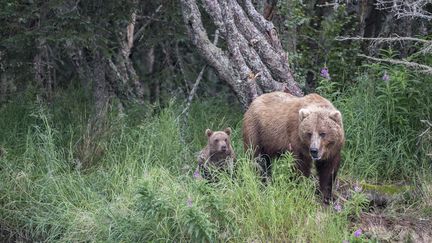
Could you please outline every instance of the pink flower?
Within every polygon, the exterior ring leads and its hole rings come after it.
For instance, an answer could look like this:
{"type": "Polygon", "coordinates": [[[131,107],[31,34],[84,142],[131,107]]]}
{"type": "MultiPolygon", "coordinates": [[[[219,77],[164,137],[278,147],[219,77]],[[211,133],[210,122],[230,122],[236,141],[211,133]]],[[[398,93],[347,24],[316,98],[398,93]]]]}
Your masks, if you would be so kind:
{"type": "Polygon", "coordinates": [[[323,67],[321,70],[320,75],[326,79],[330,79],[330,76],[329,71],[327,67],[323,67]]]}
{"type": "Polygon", "coordinates": [[[201,175],[200,174],[199,169],[196,169],[193,175],[194,178],[197,179],[201,179],[201,175]]]}
{"type": "Polygon", "coordinates": [[[362,189],[361,185],[360,185],[356,183],[354,186],[354,191],[358,193],[362,191],[362,189]]]}
{"type": "Polygon", "coordinates": [[[357,238],[361,236],[362,234],[362,229],[360,228],[354,232],[354,236],[357,238]]]}
{"type": "Polygon", "coordinates": [[[338,203],[337,202],[334,206],[334,209],[337,211],[335,212],[339,212],[338,213],[342,211],[342,206],[338,203]]]}
{"type": "Polygon", "coordinates": [[[383,76],[382,79],[382,80],[387,82],[387,80],[388,82],[390,78],[386,71],[385,71],[383,76]]]}

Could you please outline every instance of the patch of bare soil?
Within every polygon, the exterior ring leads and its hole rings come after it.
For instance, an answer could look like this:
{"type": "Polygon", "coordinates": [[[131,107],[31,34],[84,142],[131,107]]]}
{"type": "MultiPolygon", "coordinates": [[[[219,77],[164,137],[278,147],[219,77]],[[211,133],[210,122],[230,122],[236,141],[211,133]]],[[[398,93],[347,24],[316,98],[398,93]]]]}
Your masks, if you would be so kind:
{"type": "Polygon", "coordinates": [[[429,205],[429,201],[423,201],[431,199],[429,185],[424,186],[422,190],[419,186],[412,186],[404,183],[400,183],[391,185],[376,185],[364,183],[355,183],[348,181],[339,180],[337,187],[337,197],[343,202],[351,198],[354,191],[363,193],[369,201],[369,206],[366,212],[362,212],[359,218],[353,218],[353,224],[362,229],[367,238],[381,242],[423,242],[432,243],[432,219],[431,214],[423,213],[422,206],[424,210],[425,205],[429,205]],[[417,202],[417,206],[413,206],[413,202],[417,202]]]}
{"type": "Polygon", "coordinates": [[[400,215],[390,216],[383,213],[362,213],[360,217],[360,223],[363,230],[371,239],[377,239],[381,242],[432,242],[432,223],[431,219],[404,215],[400,215]]]}

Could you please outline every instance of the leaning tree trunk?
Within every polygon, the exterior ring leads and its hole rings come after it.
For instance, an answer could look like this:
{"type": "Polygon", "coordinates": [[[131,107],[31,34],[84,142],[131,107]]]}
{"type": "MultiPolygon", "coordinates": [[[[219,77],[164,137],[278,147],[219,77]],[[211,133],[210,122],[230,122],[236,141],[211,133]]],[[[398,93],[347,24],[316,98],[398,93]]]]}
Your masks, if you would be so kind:
{"type": "MultiPolygon", "coordinates": [[[[284,90],[296,96],[302,96],[303,94],[299,86],[295,81],[291,70],[289,66],[287,54],[283,49],[273,25],[257,12],[250,0],[203,0],[202,5],[224,38],[227,44],[227,51],[222,49],[211,43],[201,20],[201,14],[195,0],[181,0],[183,16],[190,38],[197,49],[210,66],[214,68],[219,77],[230,85],[244,108],[247,108],[254,97],[264,92],[269,92],[277,90],[284,90]]],[[[270,19],[272,12],[265,16],[270,19]]]]}

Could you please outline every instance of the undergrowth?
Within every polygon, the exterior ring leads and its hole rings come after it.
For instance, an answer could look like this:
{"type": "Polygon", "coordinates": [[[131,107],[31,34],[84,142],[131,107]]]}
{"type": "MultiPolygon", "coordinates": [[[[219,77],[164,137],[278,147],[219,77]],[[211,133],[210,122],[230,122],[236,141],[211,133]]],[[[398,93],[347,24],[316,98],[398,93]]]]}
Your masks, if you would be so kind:
{"type": "MultiPolygon", "coordinates": [[[[85,137],[88,108],[85,102],[73,102],[80,93],[74,90],[76,97],[59,94],[55,105],[33,104],[33,96],[29,96],[0,106],[0,146],[3,151],[0,155],[0,225],[21,232],[34,241],[88,242],[203,241],[228,241],[243,242],[261,241],[338,242],[345,240],[365,240],[364,235],[356,239],[352,233],[359,228],[353,221],[364,208],[364,199],[352,197],[339,212],[331,207],[322,207],[319,196],[315,194],[316,179],[297,177],[292,168],[293,158],[288,154],[274,162],[272,183],[264,186],[257,177],[249,155],[243,152],[241,137],[241,110],[219,100],[199,100],[192,105],[187,126],[183,126],[178,115],[182,109],[173,102],[164,109],[132,107],[123,114],[111,109],[104,136],[92,142],[97,144],[99,158],[83,162],[81,142],[85,137]],[[209,183],[192,177],[196,165],[196,154],[205,144],[204,132],[207,127],[216,130],[229,126],[233,129],[233,144],[238,156],[235,175],[220,174],[218,183],[209,183]]],[[[378,182],[420,179],[429,176],[430,166],[426,154],[431,151],[430,145],[417,139],[423,128],[417,119],[431,119],[431,111],[423,106],[431,105],[430,99],[416,102],[417,108],[412,112],[414,105],[391,99],[402,95],[394,82],[376,84],[369,74],[357,80],[358,86],[347,91],[345,95],[333,97],[334,103],[343,113],[347,143],[343,152],[344,159],[341,170],[341,177],[378,182]]],[[[430,184],[422,184],[424,200],[431,202],[430,184]]],[[[396,80],[397,74],[387,71],[396,80]]],[[[406,87],[417,84],[408,82],[406,87]]]]}

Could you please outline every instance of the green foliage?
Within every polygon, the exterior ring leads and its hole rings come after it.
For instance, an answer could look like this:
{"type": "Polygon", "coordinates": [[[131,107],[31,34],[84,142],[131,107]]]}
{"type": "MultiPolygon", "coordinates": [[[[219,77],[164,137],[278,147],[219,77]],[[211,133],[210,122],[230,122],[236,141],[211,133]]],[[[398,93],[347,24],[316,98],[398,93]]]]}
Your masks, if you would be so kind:
{"type": "Polygon", "coordinates": [[[348,217],[354,217],[358,219],[359,218],[362,211],[368,206],[369,202],[369,201],[363,193],[359,192],[351,191],[352,195],[352,196],[349,201],[346,202],[343,209],[342,214],[344,214],[348,217]]]}
{"type": "MultiPolygon", "coordinates": [[[[429,99],[431,92],[426,88],[431,84],[426,80],[422,80],[420,75],[406,69],[405,67],[385,64],[372,64],[366,66],[372,73],[376,75],[378,80],[382,79],[382,82],[378,82],[377,88],[377,100],[383,105],[384,117],[383,117],[386,121],[386,126],[390,128],[392,132],[396,133],[405,127],[419,124],[419,119],[429,118],[431,114],[416,112],[412,112],[418,110],[423,110],[423,107],[431,104],[429,99]],[[387,75],[388,80],[383,80],[385,75],[387,75]]],[[[386,58],[393,58],[397,54],[391,51],[387,52],[383,51],[386,58]]]]}
{"type": "Polygon", "coordinates": [[[297,27],[290,32],[287,32],[287,37],[282,33],[282,38],[291,39],[292,31],[296,32],[297,39],[296,41],[297,45],[295,50],[290,50],[293,55],[292,60],[298,76],[298,80],[304,80],[308,72],[313,73],[316,81],[325,81],[320,78],[320,70],[325,66],[329,68],[331,80],[326,83],[326,91],[331,88],[331,93],[343,90],[352,83],[352,79],[358,74],[357,64],[358,60],[357,54],[360,53],[360,44],[357,42],[343,42],[336,40],[336,37],[355,35],[355,27],[358,21],[355,16],[347,13],[345,4],[341,4],[338,8],[320,7],[314,5],[315,1],[310,2],[298,1],[280,1],[279,4],[281,16],[286,16],[283,21],[283,27],[288,28],[297,27]]]}
{"type": "Polygon", "coordinates": [[[391,66],[383,64],[373,64],[365,66],[370,74],[359,79],[357,84],[351,88],[335,101],[336,106],[341,109],[344,117],[345,131],[347,142],[344,154],[346,167],[355,175],[359,177],[373,178],[377,181],[386,180],[412,179],[424,171],[428,171],[430,167],[427,156],[430,146],[418,147],[419,141],[418,137],[423,130],[423,125],[419,120],[431,120],[431,104],[430,98],[432,94],[428,88],[430,84],[430,80],[400,66],[391,66]],[[388,75],[389,80],[383,80],[384,74],[388,75]]]}
{"type": "Polygon", "coordinates": [[[248,156],[242,153],[240,130],[241,112],[218,101],[197,102],[193,104],[185,143],[180,137],[180,128],[177,117],[179,109],[172,105],[151,116],[147,116],[138,124],[128,122],[132,113],[120,118],[111,115],[109,138],[99,141],[104,152],[101,161],[85,169],[76,166],[77,160],[74,145],[85,131],[86,114],[70,105],[72,101],[59,95],[55,104],[65,107],[37,105],[23,110],[19,116],[15,114],[17,102],[3,107],[0,122],[7,128],[2,130],[2,146],[8,153],[0,158],[0,196],[2,224],[17,231],[26,232],[35,240],[70,242],[75,241],[124,241],[129,242],[152,241],[237,241],[298,239],[302,241],[320,241],[323,234],[331,241],[339,241],[349,234],[349,222],[346,216],[321,208],[320,199],[315,193],[314,179],[298,178],[292,169],[293,159],[289,154],[275,162],[273,182],[266,186],[262,185],[248,156]],[[209,126],[221,128],[230,125],[233,129],[233,143],[238,155],[237,169],[234,175],[220,174],[220,182],[210,183],[191,177],[196,165],[195,154],[205,142],[203,132],[191,132],[209,126]],[[16,128],[18,133],[8,133],[20,120],[24,123],[16,128]],[[22,148],[13,146],[21,143],[22,148]]]}
{"type": "Polygon", "coordinates": [[[341,87],[339,82],[335,81],[332,79],[328,79],[323,77],[319,77],[318,80],[318,85],[315,91],[320,94],[324,95],[329,98],[332,99],[337,99],[337,98],[341,93],[340,91],[341,87]]]}
{"type": "MultiPolygon", "coordinates": [[[[218,98],[201,100],[192,104],[187,128],[181,125],[179,115],[181,109],[174,100],[165,108],[131,108],[122,116],[114,109],[110,112],[105,137],[95,142],[103,152],[99,161],[85,168],[77,166],[80,162],[76,147],[86,132],[89,115],[85,96],[79,91],[69,90],[55,95],[51,106],[35,101],[34,92],[0,107],[0,146],[6,153],[0,156],[0,223],[19,232],[26,232],[33,240],[66,242],[87,241],[141,242],[146,241],[282,241],[339,242],[343,240],[358,241],[369,240],[365,234],[355,238],[353,234],[360,226],[353,226],[351,220],[357,219],[367,203],[363,193],[352,192],[352,197],[343,203],[341,212],[334,211],[333,205],[323,209],[319,195],[315,194],[317,179],[300,177],[293,168],[294,158],[288,153],[273,162],[273,174],[271,183],[263,185],[248,154],[243,152],[241,137],[241,111],[218,98]],[[232,141],[238,158],[234,175],[220,173],[218,182],[211,183],[193,178],[192,174],[196,167],[196,154],[205,144],[204,129],[209,128],[220,130],[228,126],[233,128],[232,141]]],[[[429,177],[426,153],[431,149],[430,144],[417,148],[415,137],[424,129],[417,119],[429,119],[430,113],[427,92],[410,91],[414,89],[423,90],[428,82],[421,77],[410,79],[412,73],[400,67],[386,66],[368,66],[369,73],[363,76],[345,93],[332,96],[335,104],[343,113],[347,144],[343,151],[344,160],[340,173],[340,177],[372,180],[378,182],[429,177]],[[396,101],[389,103],[405,107],[411,114],[394,109],[387,110],[387,99],[382,98],[387,84],[381,78],[384,69],[390,77],[389,81],[399,85],[391,92],[400,92],[402,84],[422,102],[396,101]],[[387,122],[388,115],[404,122],[392,123],[387,122]]],[[[429,183],[422,184],[421,204],[415,200],[425,213],[429,213],[427,203],[431,200],[429,183]]]]}

